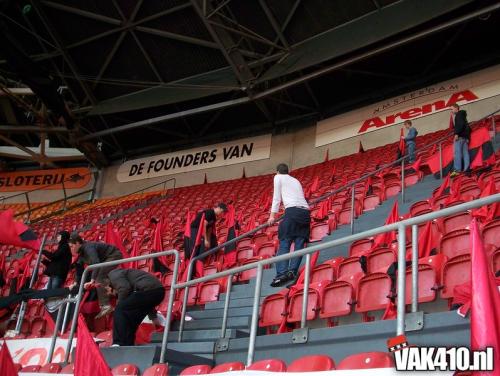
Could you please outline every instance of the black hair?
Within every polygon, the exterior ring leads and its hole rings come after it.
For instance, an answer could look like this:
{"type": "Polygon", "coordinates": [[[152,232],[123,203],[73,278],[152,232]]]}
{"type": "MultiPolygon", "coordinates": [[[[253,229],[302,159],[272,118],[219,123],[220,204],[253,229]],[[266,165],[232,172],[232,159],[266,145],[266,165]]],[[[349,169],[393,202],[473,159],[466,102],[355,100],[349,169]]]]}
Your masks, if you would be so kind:
{"type": "Polygon", "coordinates": [[[83,239],[77,234],[72,234],[69,240],[70,243],[74,244],[78,243],[83,244],[83,239]]]}
{"type": "Polygon", "coordinates": [[[60,243],[67,243],[69,241],[70,237],[70,233],[68,231],[62,230],[57,234],[61,236],[60,243]]]}
{"type": "Polygon", "coordinates": [[[283,163],[279,163],[276,169],[279,174],[287,174],[289,173],[289,169],[287,164],[283,163]]]}

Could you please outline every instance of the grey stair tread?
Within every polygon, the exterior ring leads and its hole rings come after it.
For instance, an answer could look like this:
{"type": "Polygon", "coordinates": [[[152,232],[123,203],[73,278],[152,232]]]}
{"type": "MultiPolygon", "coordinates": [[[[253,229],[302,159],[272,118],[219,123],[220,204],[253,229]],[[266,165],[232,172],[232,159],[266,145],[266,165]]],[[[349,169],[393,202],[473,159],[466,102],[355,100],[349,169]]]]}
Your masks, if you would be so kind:
{"type": "MultiPolygon", "coordinates": [[[[249,307],[253,306],[253,298],[243,298],[239,299],[231,299],[229,305],[230,308],[243,307],[249,307]]],[[[205,310],[219,309],[224,308],[224,304],[225,302],[221,300],[215,302],[209,303],[205,305],[205,310]]],[[[265,298],[261,297],[261,301],[265,298]]]]}
{"type": "MultiPolygon", "coordinates": [[[[223,308],[218,309],[212,309],[200,311],[190,311],[186,313],[194,319],[219,318],[223,316],[223,308]]],[[[228,313],[228,317],[249,316],[252,312],[252,306],[244,307],[229,308],[228,313]]]]}
{"type": "MultiPolygon", "coordinates": [[[[188,321],[185,324],[185,330],[211,329],[220,329],[222,325],[222,318],[215,318],[213,319],[198,320],[188,321]]],[[[228,317],[227,328],[233,328],[244,329],[248,330],[249,326],[249,317],[228,317]]],[[[177,321],[173,326],[173,330],[177,330],[179,324],[177,321]]]]}
{"type": "MultiPolygon", "coordinates": [[[[194,342],[198,341],[202,342],[207,341],[215,341],[219,339],[221,332],[220,328],[218,329],[192,330],[185,330],[183,333],[183,341],[194,342]]],[[[236,329],[226,329],[225,337],[230,339],[248,337],[248,332],[236,329]]],[[[179,333],[178,331],[170,331],[168,337],[169,344],[171,342],[177,342],[179,333]]],[[[161,343],[162,339],[162,333],[153,333],[151,337],[151,343],[161,343]]]]}

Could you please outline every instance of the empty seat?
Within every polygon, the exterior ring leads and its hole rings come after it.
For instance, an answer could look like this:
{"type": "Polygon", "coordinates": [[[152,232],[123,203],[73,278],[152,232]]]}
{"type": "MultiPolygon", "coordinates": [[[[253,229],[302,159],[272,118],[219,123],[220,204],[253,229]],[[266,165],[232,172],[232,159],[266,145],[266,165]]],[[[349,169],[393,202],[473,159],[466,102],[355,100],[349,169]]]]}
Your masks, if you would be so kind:
{"type": "Polygon", "coordinates": [[[362,272],[363,272],[358,256],[353,256],[351,257],[346,258],[339,264],[338,271],[338,277],[352,275],[362,272]]]}
{"type": "Polygon", "coordinates": [[[256,252],[255,251],[256,256],[269,257],[274,257],[276,254],[277,249],[277,245],[276,242],[266,242],[259,245],[256,252]]]}
{"type": "MultiPolygon", "coordinates": [[[[447,258],[443,255],[437,255],[419,259],[418,270],[418,302],[422,303],[434,301],[437,295],[437,291],[440,284],[442,267],[447,258]]],[[[411,304],[412,298],[412,275],[411,270],[409,267],[406,272],[406,282],[405,286],[406,294],[406,304],[411,304]]]]}
{"type": "Polygon", "coordinates": [[[319,317],[323,319],[328,319],[329,326],[334,326],[336,323],[334,319],[336,317],[346,316],[350,314],[354,303],[355,293],[358,281],[363,276],[362,272],[355,275],[341,277],[334,282],[329,283],[324,286],[322,293],[320,306],[319,317]]]}
{"type": "Polygon", "coordinates": [[[261,371],[272,372],[286,372],[287,368],[285,363],[282,360],[278,359],[265,359],[267,360],[262,360],[255,362],[250,366],[245,368],[247,369],[245,370],[261,371]]]}
{"type": "Polygon", "coordinates": [[[416,201],[410,208],[410,213],[411,217],[414,217],[424,213],[432,209],[432,208],[428,201],[416,201]]]}
{"type": "Polygon", "coordinates": [[[374,250],[368,254],[367,259],[367,268],[368,272],[374,272],[388,267],[396,260],[396,256],[393,250],[386,247],[381,247],[374,250]]]}
{"type": "Polygon", "coordinates": [[[236,253],[236,258],[239,263],[241,263],[253,257],[254,257],[254,247],[255,246],[252,245],[248,246],[238,246],[236,253]]]}
{"type": "MultiPolygon", "coordinates": [[[[306,316],[306,320],[311,320],[315,319],[319,310],[319,306],[321,299],[322,290],[325,284],[326,283],[320,282],[310,284],[307,305],[306,316]]],[[[301,322],[304,291],[304,286],[300,286],[302,287],[298,289],[289,296],[289,304],[288,309],[287,322],[292,323],[301,322]]]]}
{"type": "Polygon", "coordinates": [[[314,372],[334,370],[335,368],[335,363],[333,359],[326,355],[308,355],[295,360],[287,367],[287,372],[314,372]]]}
{"type": "Polygon", "coordinates": [[[392,183],[386,185],[385,190],[385,197],[391,197],[397,195],[401,190],[401,185],[398,181],[398,183],[394,182],[390,182],[392,183]]]}
{"type": "Polygon", "coordinates": [[[488,223],[484,226],[482,234],[483,234],[483,238],[484,244],[492,244],[496,247],[500,247],[500,220],[495,220],[488,223]]]}
{"type": "Polygon", "coordinates": [[[142,376],[168,376],[169,374],[168,369],[168,365],[166,364],[154,364],[146,369],[142,374],[142,376]]]}
{"type": "Polygon", "coordinates": [[[440,243],[440,250],[442,254],[449,258],[451,258],[457,255],[468,253],[470,253],[470,234],[469,230],[462,229],[450,232],[443,236],[440,243]]]}
{"type": "Polygon", "coordinates": [[[261,309],[259,319],[259,327],[266,327],[277,326],[281,324],[284,316],[286,316],[287,312],[288,302],[287,298],[286,293],[282,293],[274,294],[267,296],[264,300],[261,305],[261,309]]]}
{"type": "Polygon", "coordinates": [[[472,219],[469,212],[464,212],[462,213],[454,214],[443,218],[443,232],[448,233],[455,230],[468,228],[472,219]]]}
{"type": "Polygon", "coordinates": [[[441,291],[441,298],[448,299],[453,297],[453,290],[455,286],[460,285],[469,281],[471,277],[471,258],[469,254],[462,254],[449,259],[443,266],[442,275],[441,279],[443,287],[441,291]]]}
{"type": "Polygon", "coordinates": [[[220,283],[216,280],[212,280],[203,283],[200,285],[198,291],[197,304],[205,304],[209,302],[213,302],[218,300],[220,294],[222,289],[220,283]]]}
{"type": "Polygon", "coordinates": [[[369,195],[365,197],[363,201],[363,211],[365,211],[374,210],[381,202],[380,197],[377,195],[369,195]]]}
{"type": "Polygon", "coordinates": [[[356,255],[365,253],[369,251],[373,246],[373,239],[361,239],[354,242],[350,245],[349,252],[349,256],[354,256],[356,255]]]}
{"type": "Polygon", "coordinates": [[[336,268],[330,263],[326,262],[324,263],[316,266],[311,272],[311,283],[319,282],[324,281],[332,281],[336,279],[336,268]]]}
{"type": "Polygon", "coordinates": [[[310,233],[310,242],[319,241],[329,234],[329,228],[328,223],[324,222],[326,223],[317,223],[312,225],[310,233]]]}
{"type": "Polygon", "coordinates": [[[196,366],[191,366],[184,369],[180,374],[180,376],[199,375],[205,375],[209,374],[212,368],[210,366],[206,365],[194,365],[196,366]]]}
{"type": "Polygon", "coordinates": [[[56,363],[49,363],[40,368],[39,373],[43,373],[56,374],[60,373],[60,372],[62,368],[60,364],[56,363]]]}
{"type": "Polygon", "coordinates": [[[345,358],[338,364],[337,368],[338,370],[357,369],[388,368],[393,367],[394,363],[393,357],[388,352],[367,352],[351,355],[345,358]]]}
{"type": "Polygon", "coordinates": [[[240,362],[229,362],[227,363],[221,364],[214,367],[210,372],[210,374],[222,373],[227,372],[244,370],[245,368],[244,364],[240,362]]]}
{"type": "Polygon", "coordinates": [[[387,274],[378,272],[366,275],[360,279],[357,289],[356,298],[356,305],[355,310],[358,312],[365,313],[369,311],[380,310],[385,309],[389,301],[389,297],[391,288],[391,279],[387,274]]]}

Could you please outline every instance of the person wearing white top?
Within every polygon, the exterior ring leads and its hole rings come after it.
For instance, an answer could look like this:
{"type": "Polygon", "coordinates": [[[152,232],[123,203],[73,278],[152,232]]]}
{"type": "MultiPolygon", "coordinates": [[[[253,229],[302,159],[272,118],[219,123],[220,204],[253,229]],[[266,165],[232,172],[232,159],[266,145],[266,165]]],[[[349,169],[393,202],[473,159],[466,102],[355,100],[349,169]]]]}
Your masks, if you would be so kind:
{"type": "MultiPolygon", "coordinates": [[[[284,218],[280,221],[278,229],[279,247],[277,255],[289,253],[292,243],[294,243],[294,249],[298,250],[302,249],[309,238],[310,230],[310,215],[309,206],[304,196],[303,189],[299,181],[288,174],[289,170],[287,164],[279,164],[277,167],[277,173],[274,178],[274,188],[271,212],[268,220],[268,224],[273,224],[279,211],[281,202],[285,208],[284,218]]],[[[298,276],[298,272],[302,257],[297,257],[289,260],[276,263],[276,275],[271,284],[274,287],[280,286],[289,281],[296,280],[298,276]]]]}

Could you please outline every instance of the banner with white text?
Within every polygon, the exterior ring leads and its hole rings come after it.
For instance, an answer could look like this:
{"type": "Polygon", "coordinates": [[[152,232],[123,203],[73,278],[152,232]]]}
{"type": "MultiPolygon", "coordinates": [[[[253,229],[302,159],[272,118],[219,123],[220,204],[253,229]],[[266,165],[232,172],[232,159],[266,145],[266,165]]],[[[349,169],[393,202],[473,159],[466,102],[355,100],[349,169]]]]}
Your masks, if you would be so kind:
{"type": "Polygon", "coordinates": [[[444,111],[449,111],[449,107],[455,103],[462,105],[483,100],[500,94],[500,64],[493,67],[433,85],[359,109],[323,120],[317,123],[315,146],[317,147],[382,129],[402,123],[406,120],[419,118],[435,114],[444,111]]]}
{"type": "Polygon", "coordinates": [[[171,153],[128,161],[121,165],[117,172],[117,180],[120,182],[127,182],[205,169],[224,166],[270,158],[271,146],[271,134],[244,139],[171,153]]]}

